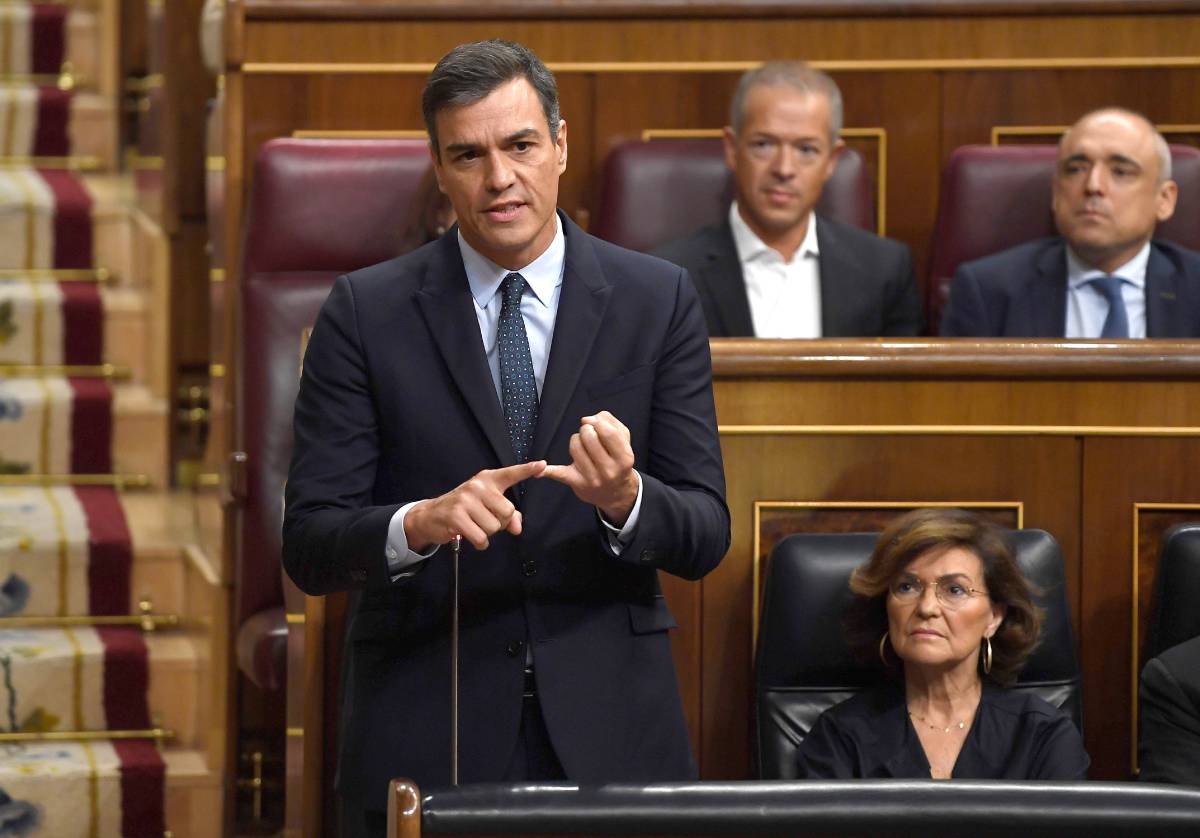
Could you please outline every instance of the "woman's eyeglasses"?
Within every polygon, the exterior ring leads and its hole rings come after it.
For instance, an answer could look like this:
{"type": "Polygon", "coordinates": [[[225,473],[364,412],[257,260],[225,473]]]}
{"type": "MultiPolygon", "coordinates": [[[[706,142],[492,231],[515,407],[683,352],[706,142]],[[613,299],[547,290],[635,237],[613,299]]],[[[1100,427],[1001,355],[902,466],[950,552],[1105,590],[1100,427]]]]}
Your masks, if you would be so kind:
{"type": "MultiPolygon", "coordinates": [[[[936,597],[943,606],[949,609],[958,609],[973,597],[989,595],[987,591],[969,587],[969,579],[960,575],[954,574],[937,578],[933,583],[936,597]]],[[[923,596],[927,583],[915,576],[909,574],[898,577],[889,585],[889,592],[899,603],[911,603],[919,601],[923,596]]]]}

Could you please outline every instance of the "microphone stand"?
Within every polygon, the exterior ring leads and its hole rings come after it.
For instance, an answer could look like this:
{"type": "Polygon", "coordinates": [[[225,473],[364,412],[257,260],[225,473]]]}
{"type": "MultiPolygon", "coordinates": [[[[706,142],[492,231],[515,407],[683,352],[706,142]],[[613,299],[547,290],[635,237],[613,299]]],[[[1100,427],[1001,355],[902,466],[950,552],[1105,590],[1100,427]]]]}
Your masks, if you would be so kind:
{"type": "Polygon", "coordinates": [[[450,706],[451,785],[459,786],[459,622],[459,564],[461,549],[462,535],[455,535],[451,542],[453,585],[452,620],[451,633],[451,673],[450,706]]]}

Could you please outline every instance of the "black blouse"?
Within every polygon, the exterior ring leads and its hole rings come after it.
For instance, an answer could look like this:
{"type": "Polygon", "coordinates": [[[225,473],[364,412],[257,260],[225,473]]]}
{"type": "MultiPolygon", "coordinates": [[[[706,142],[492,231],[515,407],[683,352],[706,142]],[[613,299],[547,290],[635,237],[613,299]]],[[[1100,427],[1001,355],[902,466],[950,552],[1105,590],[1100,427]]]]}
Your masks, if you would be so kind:
{"type": "MultiPolygon", "coordinates": [[[[1090,762],[1078,731],[1068,715],[1034,695],[1005,690],[985,682],[980,704],[952,772],[952,778],[1010,780],[1084,780],[1090,762]]],[[[822,713],[797,752],[798,779],[930,778],[932,772],[917,734],[909,719],[902,685],[891,683],[862,692],[822,713]]]]}

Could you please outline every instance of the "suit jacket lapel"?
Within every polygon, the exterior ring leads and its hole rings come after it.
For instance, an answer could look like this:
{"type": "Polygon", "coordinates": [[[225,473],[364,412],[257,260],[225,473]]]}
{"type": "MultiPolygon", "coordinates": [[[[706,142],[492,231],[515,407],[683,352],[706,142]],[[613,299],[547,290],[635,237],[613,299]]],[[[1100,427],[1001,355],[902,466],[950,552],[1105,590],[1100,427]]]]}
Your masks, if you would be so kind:
{"type": "Polygon", "coordinates": [[[1065,246],[1061,239],[1041,253],[1037,261],[1037,275],[1029,285],[1029,301],[1032,337],[1064,337],[1066,325],[1067,269],[1065,246]]]}
{"type": "Polygon", "coordinates": [[[861,272],[861,267],[855,259],[851,249],[841,244],[834,229],[828,225],[819,223],[815,212],[811,217],[812,222],[817,224],[816,231],[819,252],[822,336],[835,337],[855,333],[860,330],[853,328],[848,307],[854,295],[849,286],[861,272]]]}
{"type": "Polygon", "coordinates": [[[423,286],[415,297],[429,327],[432,338],[464,400],[483,430],[502,466],[511,465],[515,460],[502,411],[488,366],[466,274],[458,244],[457,227],[453,227],[438,243],[438,256],[431,260],[423,286]]]}
{"type": "MultiPolygon", "coordinates": [[[[539,404],[538,419],[530,454],[532,459],[544,458],[555,432],[564,418],[564,412],[578,384],[598,333],[612,290],[611,286],[603,274],[587,235],[564,215],[560,213],[566,239],[564,275],[546,373],[539,404]]],[[[579,417],[570,417],[570,421],[578,422],[579,417]]]]}
{"type": "Polygon", "coordinates": [[[1171,315],[1181,311],[1177,302],[1176,271],[1170,260],[1152,243],[1146,271],[1145,297],[1146,313],[1146,334],[1147,338],[1170,337],[1188,337],[1186,330],[1180,328],[1179,318],[1171,315]]]}
{"type": "Polygon", "coordinates": [[[697,280],[704,283],[709,290],[722,323],[724,335],[734,337],[754,337],[754,328],[744,278],[730,226],[727,221],[712,230],[706,261],[697,280]]]}

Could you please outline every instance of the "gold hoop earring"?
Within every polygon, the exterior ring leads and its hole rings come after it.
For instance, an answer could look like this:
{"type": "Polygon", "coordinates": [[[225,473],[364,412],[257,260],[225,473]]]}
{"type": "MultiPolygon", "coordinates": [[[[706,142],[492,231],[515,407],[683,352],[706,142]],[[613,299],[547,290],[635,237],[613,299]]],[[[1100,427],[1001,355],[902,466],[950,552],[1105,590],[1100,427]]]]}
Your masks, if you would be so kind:
{"type": "Polygon", "coordinates": [[[883,665],[885,668],[889,666],[886,656],[885,649],[885,645],[889,637],[889,633],[885,631],[881,638],[879,645],[879,656],[883,665]]]}
{"type": "Polygon", "coordinates": [[[985,641],[986,645],[984,654],[983,669],[985,674],[990,674],[992,669],[993,659],[992,645],[990,641],[990,637],[985,637],[985,641]]]}

